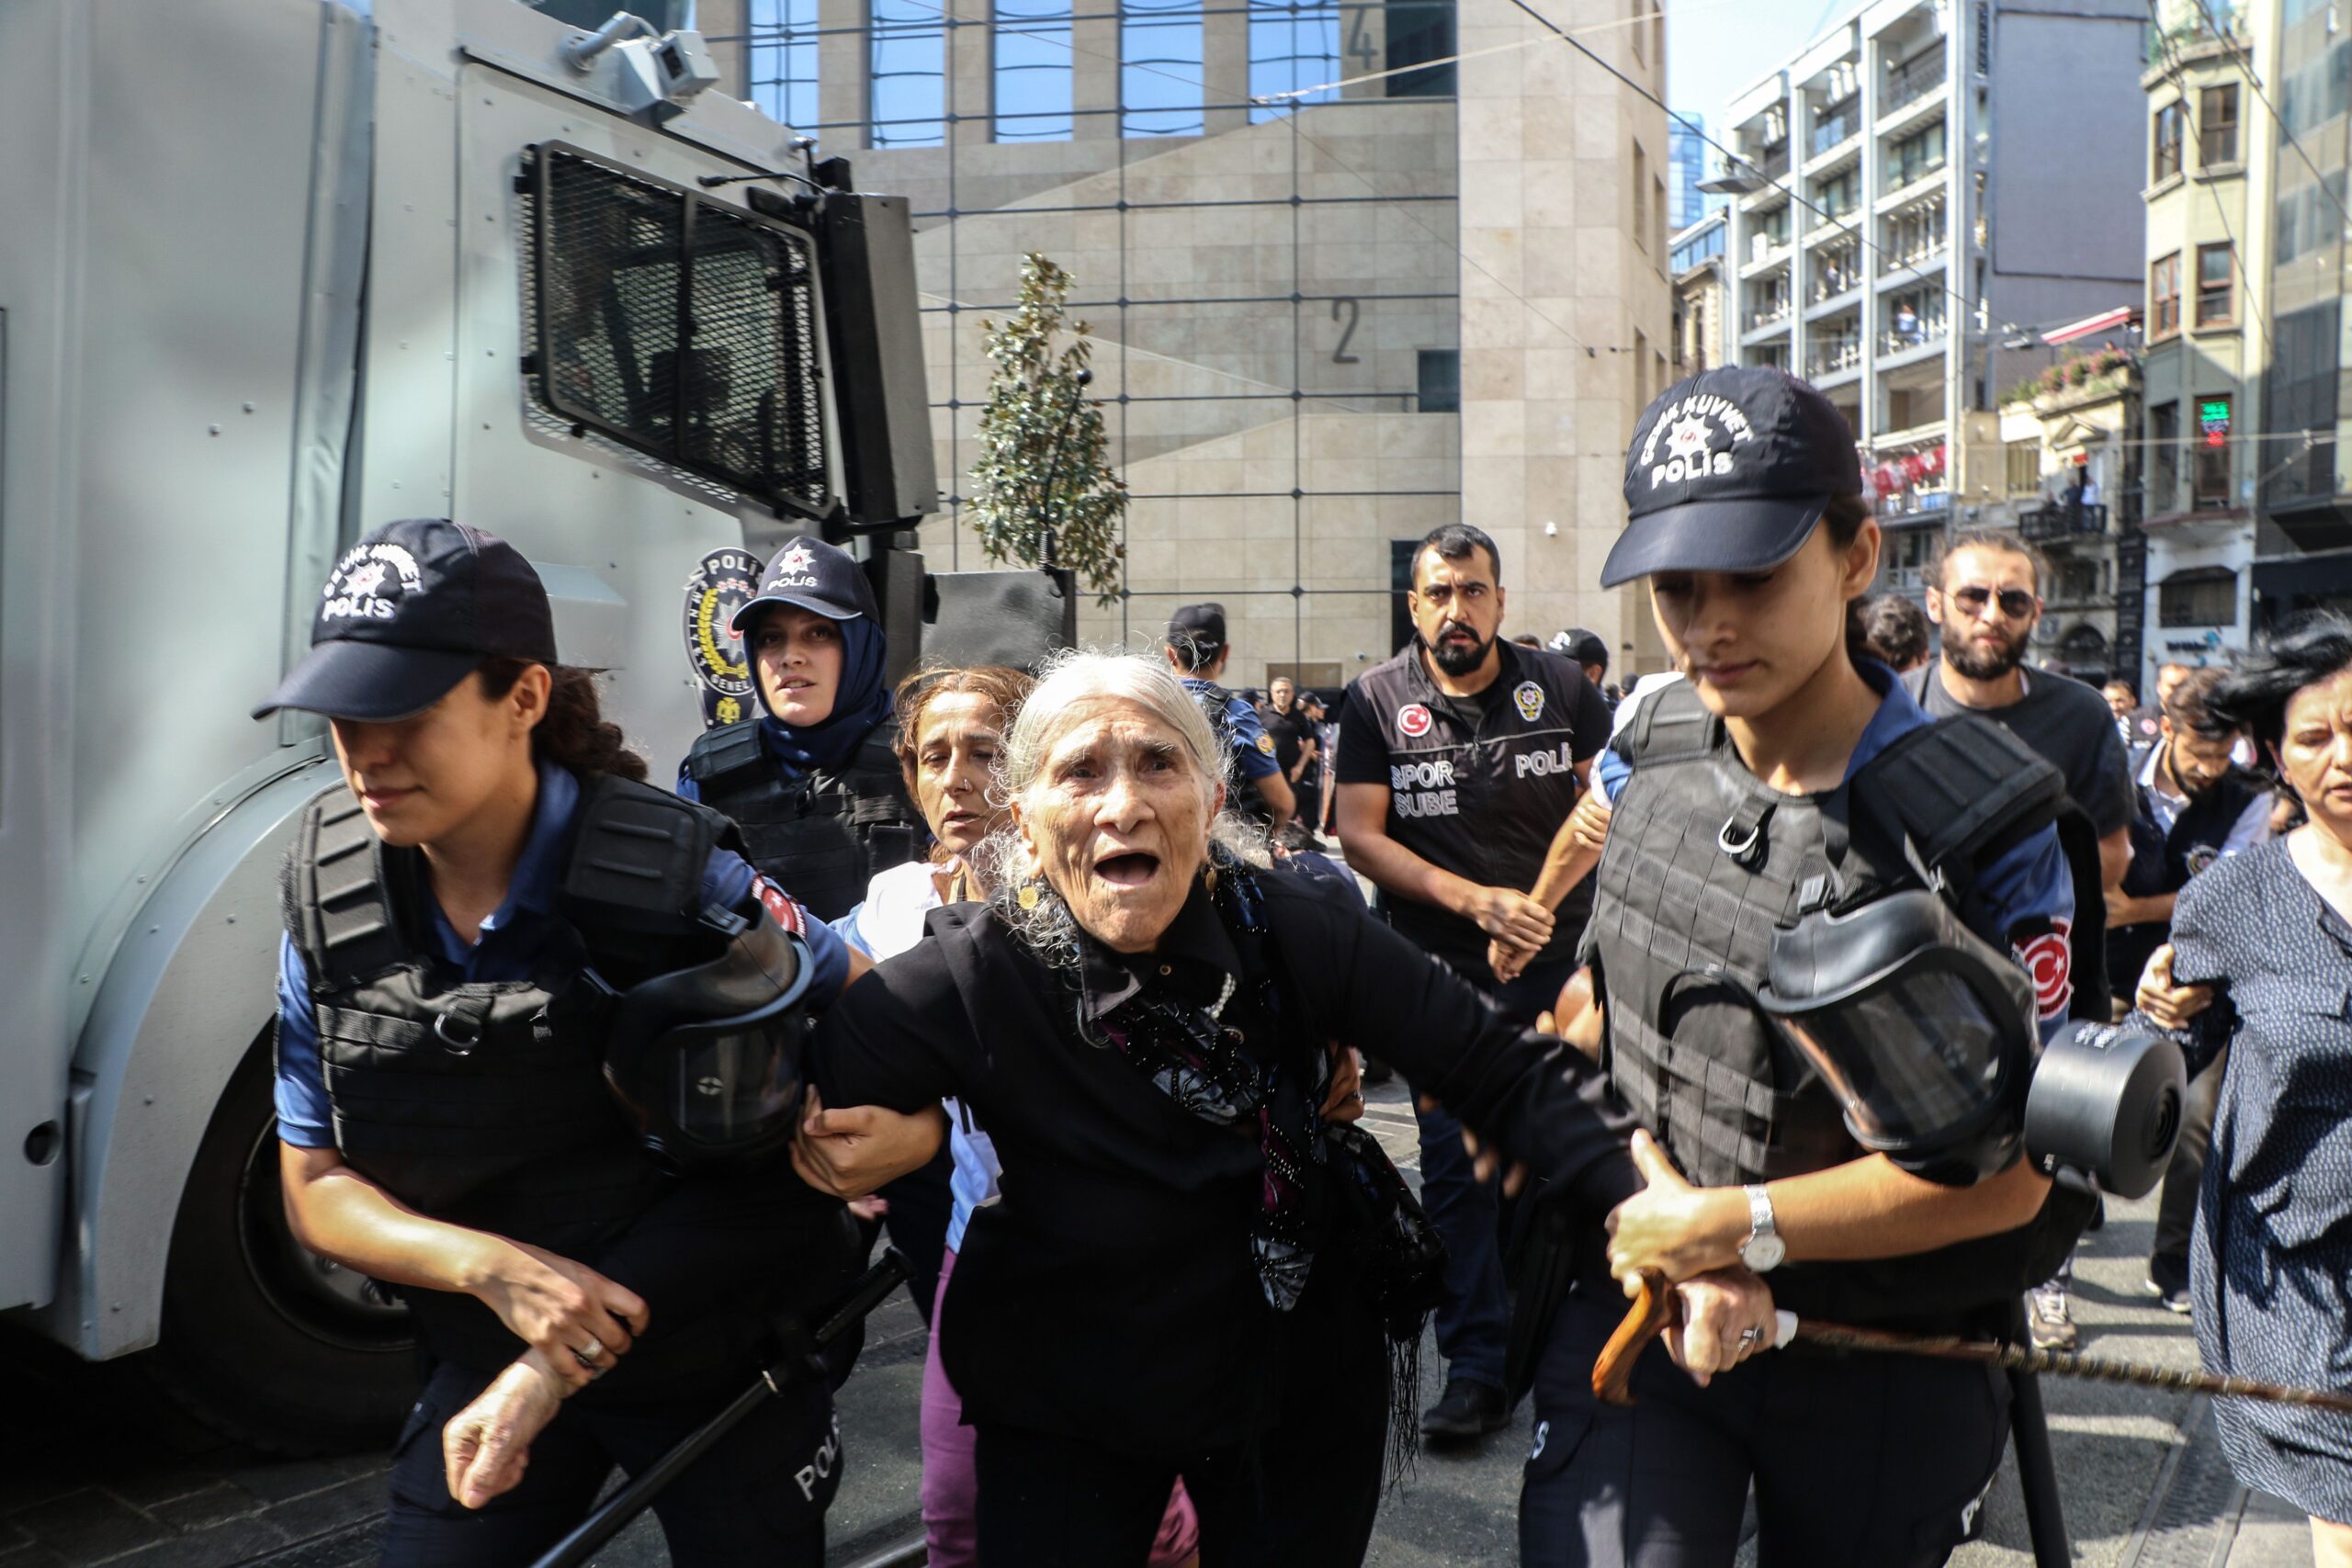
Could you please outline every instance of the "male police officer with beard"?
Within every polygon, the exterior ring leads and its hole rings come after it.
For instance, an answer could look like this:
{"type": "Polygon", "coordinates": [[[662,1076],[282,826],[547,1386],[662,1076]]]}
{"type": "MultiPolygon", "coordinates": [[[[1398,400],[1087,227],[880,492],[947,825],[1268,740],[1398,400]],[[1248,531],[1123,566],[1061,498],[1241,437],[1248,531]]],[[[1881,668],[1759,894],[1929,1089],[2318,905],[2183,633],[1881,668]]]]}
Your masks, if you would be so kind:
{"type": "MultiPolygon", "coordinates": [[[[1560,913],[1532,894],[1554,832],[1569,813],[1610,729],[1606,703],[1571,660],[1498,639],[1505,602],[1495,543],[1479,529],[1457,523],[1431,531],[1416,552],[1409,604],[1416,640],[1351,685],[1342,716],[1336,770],[1338,829],[1351,867],[1382,888],[1390,924],[1490,994],[1505,1010],[1531,1021],[1548,1007],[1571,971],[1589,891],[1580,891],[1560,913]],[[1498,942],[1527,956],[1512,980],[1499,977],[1488,957],[1498,942]]],[[[1437,1314],[1438,1347],[1449,1364],[1445,1394],[1423,1417],[1422,1433],[1442,1442],[1473,1439],[1508,1419],[1503,1374],[1509,1317],[1493,1190],[1475,1180],[1455,1119],[1440,1109],[1420,1111],[1424,1204],[1448,1247],[1447,1295],[1437,1314]]]]}

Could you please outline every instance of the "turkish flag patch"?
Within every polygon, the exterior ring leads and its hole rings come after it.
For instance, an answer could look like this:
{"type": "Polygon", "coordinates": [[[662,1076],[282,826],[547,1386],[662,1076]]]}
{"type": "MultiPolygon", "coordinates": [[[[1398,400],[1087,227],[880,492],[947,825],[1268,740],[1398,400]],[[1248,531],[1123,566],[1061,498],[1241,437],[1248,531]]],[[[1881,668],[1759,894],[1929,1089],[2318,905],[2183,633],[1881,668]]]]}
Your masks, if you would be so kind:
{"type": "Polygon", "coordinates": [[[806,937],[807,919],[802,907],[787,896],[775,884],[763,875],[754,875],[754,890],[761,903],[780,926],[790,935],[806,937]]]}
{"type": "Polygon", "coordinates": [[[2014,953],[2033,981],[2039,1015],[2045,1020],[2065,1018],[2073,993],[2071,975],[2071,920],[2052,919],[2017,928],[2011,934],[2014,953]]]}

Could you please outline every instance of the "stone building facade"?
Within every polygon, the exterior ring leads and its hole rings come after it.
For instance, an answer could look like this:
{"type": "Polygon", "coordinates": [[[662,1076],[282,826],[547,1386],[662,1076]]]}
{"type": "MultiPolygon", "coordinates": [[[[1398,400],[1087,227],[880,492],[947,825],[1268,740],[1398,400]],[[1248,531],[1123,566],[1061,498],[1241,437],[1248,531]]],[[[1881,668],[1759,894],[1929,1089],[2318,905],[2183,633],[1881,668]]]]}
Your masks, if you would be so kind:
{"type": "MultiPolygon", "coordinates": [[[[1131,489],[1122,596],[1081,612],[1082,637],[1140,647],[1186,602],[1225,604],[1241,685],[1287,669],[1317,684],[1339,684],[1398,646],[1405,554],[1433,525],[1461,518],[1489,531],[1502,554],[1510,633],[1581,625],[1655,650],[1645,615],[1594,581],[1621,521],[1621,457],[1639,407],[1665,383],[1669,345],[1666,116],[1506,0],[1211,5],[1196,0],[704,0],[701,19],[735,91],[852,161],[860,186],[912,199],[944,506],[922,530],[927,561],[955,570],[984,567],[959,495],[988,384],[983,332],[1014,300],[1023,256],[1038,251],[1075,275],[1072,314],[1091,326],[1114,463],[1131,489]]],[[[1653,92],[1663,85],[1663,22],[1650,1],[1581,0],[1544,7],[1553,21],[1653,92]]]]}

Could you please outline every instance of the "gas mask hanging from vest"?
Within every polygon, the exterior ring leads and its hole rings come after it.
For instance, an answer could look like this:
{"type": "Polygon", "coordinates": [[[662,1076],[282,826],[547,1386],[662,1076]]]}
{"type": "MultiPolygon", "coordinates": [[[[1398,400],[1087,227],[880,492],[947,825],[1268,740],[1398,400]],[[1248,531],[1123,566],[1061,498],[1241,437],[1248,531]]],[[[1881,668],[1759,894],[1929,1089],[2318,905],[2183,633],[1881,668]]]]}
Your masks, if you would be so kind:
{"type": "Polygon", "coordinates": [[[772,921],[715,911],[705,917],[723,943],[709,960],[650,976],[612,998],[606,1043],[605,1076],[648,1151],[666,1165],[684,1171],[755,1163],[788,1144],[798,1123],[803,1097],[806,1046],[811,1018],[804,1003],[813,967],[803,947],[772,921]]]}
{"type": "Polygon", "coordinates": [[[1815,909],[1776,932],[1760,1006],[1784,1027],[1841,1102],[1847,1129],[1860,1144],[1928,1180],[1962,1186],[2007,1168],[2022,1145],[2039,1168],[2079,1187],[2096,1186],[2127,1198],[2142,1197],[2161,1179],[2179,1126],[2185,1076],[2178,1048],[2159,1035],[2072,1022],[2041,1046],[2033,985],[2015,961],[1973,933],[1939,893],[1912,887],[1849,908],[1815,909]]]}
{"type": "Polygon", "coordinates": [[[1848,1130],[1861,1145],[1930,1180],[1962,1185],[2006,1168],[2016,1157],[2037,1034],[2033,985],[2016,963],[1969,931],[1942,896],[1917,887],[1890,893],[1848,910],[1815,909],[1776,933],[1759,1005],[1786,1029],[1841,1103],[1848,1130]]]}

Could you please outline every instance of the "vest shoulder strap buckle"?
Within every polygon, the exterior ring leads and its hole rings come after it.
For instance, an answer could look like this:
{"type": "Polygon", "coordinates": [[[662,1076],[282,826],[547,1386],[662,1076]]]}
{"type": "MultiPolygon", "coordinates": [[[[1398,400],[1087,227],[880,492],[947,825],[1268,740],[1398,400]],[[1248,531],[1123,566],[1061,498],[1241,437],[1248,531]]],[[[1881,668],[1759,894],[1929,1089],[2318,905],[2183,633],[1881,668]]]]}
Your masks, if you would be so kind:
{"type": "Polygon", "coordinates": [[[1764,860],[1769,849],[1765,837],[1765,829],[1774,811],[1774,805],[1751,796],[1744,800],[1718,830],[1717,848],[1745,868],[1752,870],[1764,860]]]}
{"type": "Polygon", "coordinates": [[[433,1030],[435,1037],[453,1052],[461,1055],[469,1054],[482,1042],[484,1031],[484,1019],[472,1010],[458,1007],[451,1007],[436,1010],[434,1017],[433,1030]]]}

